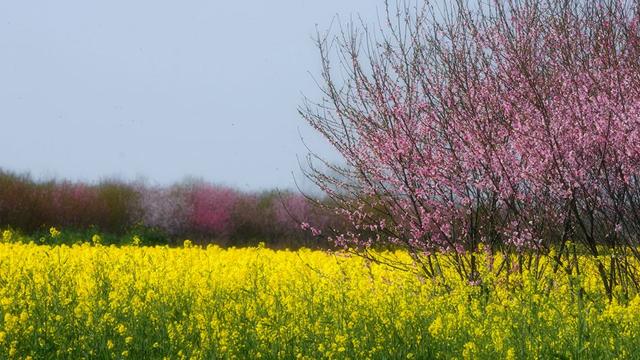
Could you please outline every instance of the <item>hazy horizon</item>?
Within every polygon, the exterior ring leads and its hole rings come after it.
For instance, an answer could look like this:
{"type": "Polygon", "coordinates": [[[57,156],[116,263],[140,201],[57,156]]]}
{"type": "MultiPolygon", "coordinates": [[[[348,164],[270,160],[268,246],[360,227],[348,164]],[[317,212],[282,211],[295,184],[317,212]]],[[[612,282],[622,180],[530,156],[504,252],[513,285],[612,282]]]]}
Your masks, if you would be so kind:
{"type": "Polygon", "coordinates": [[[312,39],[316,30],[327,30],[336,14],[346,17],[357,13],[374,21],[379,3],[361,0],[346,2],[339,1],[219,2],[196,1],[179,3],[151,1],[127,2],[120,0],[106,3],[92,4],[80,1],[38,2],[37,6],[21,2],[0,3],[0,44],[5,53],[0,59],[0,117],[4,134],[0,143],[0,168],[17,173],[29,172],[36,178],[56,178],[94,182],[102,178],[145,179],[153,183],[168,184],[190,177],[247,190],[294,187],[293,174],[306,187],[297,163],[307,152],[300,136],[316,152],[338,159],[326,142],[311,130],[296,112],[304,94],[315,99],[320,95],[311,75],[319,74],[319,57],[312,39]]]}

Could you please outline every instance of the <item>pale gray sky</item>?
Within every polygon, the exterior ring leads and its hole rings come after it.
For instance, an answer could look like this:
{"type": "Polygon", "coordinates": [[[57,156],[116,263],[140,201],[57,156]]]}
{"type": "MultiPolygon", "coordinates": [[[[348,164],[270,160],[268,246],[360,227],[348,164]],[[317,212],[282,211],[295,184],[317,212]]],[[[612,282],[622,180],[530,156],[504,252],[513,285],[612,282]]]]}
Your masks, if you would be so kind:
{"type": "Polygon", "coordinates": [[[317,24],[322,31],[328,28],[334,15],[348,16],[357,12],[373,21],[382,2],[367,0],[248,0],[244,1],[192,0],[181,1],[133,0],[88,1],[84,0],[30,1],[0,1],[0,167],[17,172],[30,172],[37,177],[54,177],[91,181],[113,176],[129,180],[141,177],[164,184],[192,176],[245,189],[258,189],[293,186],[291,171],[300,177],[296,155],[304,157],[306,152],[298,133],[318,152],[331,154],[329,147],[305,125],[296,110],[303,92],[312,97],[319,95],[309,72],[318,75],[319,68],[318,55],[312,40],[317,24]]]}

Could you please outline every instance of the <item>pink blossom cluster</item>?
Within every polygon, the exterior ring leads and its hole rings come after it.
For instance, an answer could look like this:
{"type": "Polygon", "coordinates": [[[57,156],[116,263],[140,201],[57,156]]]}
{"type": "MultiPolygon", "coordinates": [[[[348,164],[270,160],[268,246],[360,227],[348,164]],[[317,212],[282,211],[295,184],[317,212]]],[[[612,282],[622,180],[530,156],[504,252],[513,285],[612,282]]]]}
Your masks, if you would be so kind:
{"type": "Polygon", "coordinates": [[[319,207],[314,206],[310,200],[299,194],[285,194],[274,203],[274,208],[276,224],[283,232],[287,232],[292,234],[296,233],[298,228],[307,231],[314,237],[323,235],[322,229],[328,229],[337,226],[335,219],[330,217],[328,213],[323,213],[319,207]]]}
{"type": "Polygon", "coordinates": [[[191,227],[196,231],[214,236],[225,237],[229,235],[233,230],[233,224],[231,220],[233,210],[239,200],[239,194],[234,190],[227,188],[210,186],[203,184],[194,184],[189,195],[191,206],[189,219],[191,227]]]}
{"type": "Polygon", "coordinates": [[[188,190],[180,186],[164,187],[151,186],[149,187],[138,185],[137,190],[139,197],[139,207],[141,210],[140,222],[146,227],[156,229],[168,235],[175,236],[184,232],[187,227],[187,221],[189,210],[188,190]]]}

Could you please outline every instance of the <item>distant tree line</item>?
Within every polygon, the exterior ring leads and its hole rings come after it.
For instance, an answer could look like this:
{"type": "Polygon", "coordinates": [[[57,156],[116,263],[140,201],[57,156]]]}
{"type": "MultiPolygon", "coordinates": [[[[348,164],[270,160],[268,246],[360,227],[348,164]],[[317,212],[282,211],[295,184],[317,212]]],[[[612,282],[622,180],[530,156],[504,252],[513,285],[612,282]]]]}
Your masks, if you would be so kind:
{"type": "Polygon", "coordinates": [[[52,226],[65,230],[85,231],[89,230],[116,235],[134,232],[144,233],[161,243],[179,243],[186,238],[201,244],[213,243],[225,246],[255,245],[261,241],[272,247],[326,247],[327,243],[315,229],[334,227],[339,224],[337,217],[313,205],[318,201],[293,192],[267,191],[251,193],[199,181],[187,181],[170,186],[162,187],[141,183],[107,180],[94,184],[56,180],[36,181],[28,175],[20,175],[0,170],[0,228],[12,228],[26,233],[45,232],[52,226]],[[314,233],[307,229],[308,223],[314,224],[314,233]]]}

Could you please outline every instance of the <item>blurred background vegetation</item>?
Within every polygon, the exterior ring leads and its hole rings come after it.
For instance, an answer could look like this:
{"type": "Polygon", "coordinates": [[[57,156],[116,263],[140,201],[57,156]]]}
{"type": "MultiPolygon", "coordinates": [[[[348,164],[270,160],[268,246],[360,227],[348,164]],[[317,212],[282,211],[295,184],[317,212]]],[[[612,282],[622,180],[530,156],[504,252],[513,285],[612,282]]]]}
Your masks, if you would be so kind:
{"type": "Polygon", "coordinates": [[[316,229],[327,230],[340,224],[339,218],[315,205],[325,200],[309,198],[299,193],[275,190],[250,193],[201,181],[191,180],[165,187],[153,186],[140,182],[126,182],[112,179],[93,184],[56,180],[38,181],[28,175],[11,173],[0,169],[0,227],[34,237],[48,243],[73,243],[83,239],[89,241],[94,234],[100,233],[104,244],[118,244],[136,235],[141,237],[146,244],[180,244],[187,238],[198,244],[214,244],[222,246],[252,246],[261,243],[274,248],[325,248],[330,244],[301,227],[303,223],[313,224],[316,229]],[[52,227],[63,230],[62,235],[52,237],[49,231],[52,227]]]}

